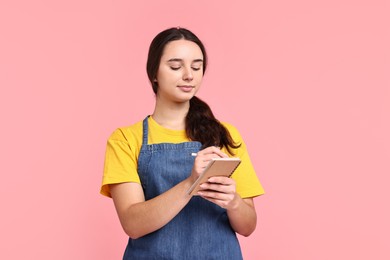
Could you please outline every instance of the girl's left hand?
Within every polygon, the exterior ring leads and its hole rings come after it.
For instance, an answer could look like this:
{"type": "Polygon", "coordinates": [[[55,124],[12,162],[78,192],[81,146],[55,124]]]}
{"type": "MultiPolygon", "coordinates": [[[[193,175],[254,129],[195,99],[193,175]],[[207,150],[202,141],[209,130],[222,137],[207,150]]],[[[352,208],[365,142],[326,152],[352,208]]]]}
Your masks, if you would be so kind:
{"type": "Polygon", "coordinates": [[[238,203],[239,196],[236,192],[236,185],[235,181],[231,178],[220,176],[210,177],[207,182],[200,185],[200,189],[197,194],[205,199],[218,205],[223,208],[228,210],[232,210],[238,207],[238,203]]]}

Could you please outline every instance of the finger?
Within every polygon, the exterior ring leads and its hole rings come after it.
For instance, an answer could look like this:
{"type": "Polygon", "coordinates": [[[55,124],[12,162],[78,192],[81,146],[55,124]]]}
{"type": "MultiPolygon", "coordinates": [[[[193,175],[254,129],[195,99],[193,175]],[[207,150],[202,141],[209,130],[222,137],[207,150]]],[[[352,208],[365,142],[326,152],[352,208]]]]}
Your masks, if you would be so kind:
{"type": "Polygon", "coordinates": [[[199,195],[205,198],[216,200],[224,201],[226,197],[226,194],[224,193],[219,192],[215,191],[207,190],[200,190],[199,192],[198,190],[198,195],[199,195]]]}
{"type": "Polygon", "coordinates": [[[235,186],[233,185],[228,185],[209,183],[204,183],[200,185],[201,191],[206,191],[215,192],[219,193],[230,194],[235,192],[235,186]]]}
{"type": "MultiPolygon", "coordinates": [[[[211,197],[201,195],[201,197],[208,201],[209,201],[223,208],[227,209],[229,206],[229,202],[230,204],[229,200],[221,199],[219,199],[211,197]]],[[[198,194],[200,195],[199,192],[198,194]]]]}
{"type": "Polygon", "coordinates": [[[218,147],[214,146],[209,146],[211,147],[208,147],[199,152],[198,154],[200,153],[204,155],[217,155],[219,157],[228,157],[228,155],[222,152],[218,147]]]}
{"type": "Polygon", "coordinates": [[[235,181],[231,178],[224,176],[213,176],[208,179],[208,182],[213,183],[217,183],[225,185],[234,185],[235,183],[235,181]]]}

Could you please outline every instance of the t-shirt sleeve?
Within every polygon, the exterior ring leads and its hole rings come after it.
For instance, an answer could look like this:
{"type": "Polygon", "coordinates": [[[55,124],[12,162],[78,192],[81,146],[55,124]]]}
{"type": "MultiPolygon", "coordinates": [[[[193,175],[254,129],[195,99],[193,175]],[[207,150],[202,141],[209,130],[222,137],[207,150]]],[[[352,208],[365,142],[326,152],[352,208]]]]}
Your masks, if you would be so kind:
{"type": "Polygon", "coordinates": [[[230,125],[226,125],[232,137],[236,144],[241,144],[240,148],[233,149],[234,155],[235,157],[239,157],[241,159],[241,163],[233,173],[232,177],[236,182],[236,190],[239,195],[243,198],[249,198],[259,196],[265,193],[263,188],[257,176],[249,155],[247,149],[247,147],[243,139],[238,131],[234,126],[230,125]]]}
{"type": "Polygon", "coordinates": [[[137,161],[136,154],[131,147],[126,137],[121,129],[116,129],[113,133],[109,138],[107,142],[104,165],[104,170],[102,183],[100,193],[106,196],[111,197],[109,188],[109,184],[112,184],[128,182],[132,182],[141,183],[137,171],[137,161]]]}

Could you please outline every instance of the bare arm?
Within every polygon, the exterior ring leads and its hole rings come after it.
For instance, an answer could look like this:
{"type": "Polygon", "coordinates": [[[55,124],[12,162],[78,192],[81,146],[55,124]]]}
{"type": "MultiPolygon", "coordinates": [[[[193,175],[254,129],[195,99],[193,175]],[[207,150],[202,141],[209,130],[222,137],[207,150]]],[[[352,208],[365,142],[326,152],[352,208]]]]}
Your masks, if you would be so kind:
{"type": "Polygon", "coordinates": [[[144,194],[141,185],[137,183],[123,183],[110,185],[111,194],[113,199],[116,210],[123,228],[128,236],[135,239],[157,230],[161,228],[176,216],[180,211],[189,201],[191,197],[186,192],[192,183],[190,179],[186,179],[169,190],[162,194],[152,199],[145,201],[144,194]]]}
{"type": "Polygon", "coordinates": [[[257,215],[254,206],[252,198],[241,199],[238,193],[236,196],[240,202],[238,202],[237,207],[233,209],[227,210],[228,215],[230,223],[233,229],[238,233],[244,236],[248,236],[253,233],[256,227],[257,221],[257,215]]]}
{"type": "Polygon", "coordinates": [[[238,233],[244,236],[249,236],[255,230],[257,222],[257,216],[255,208],[253,202],[253,198],[247,198],[243,199],[236,193],[235,188],[235,182],[233,179],[226,177],[210,177],[209,182],[201,185],[202,189],[198,194],[210,201],[226,209],[229,219],[231,225],[234,230],[238,233]]]}

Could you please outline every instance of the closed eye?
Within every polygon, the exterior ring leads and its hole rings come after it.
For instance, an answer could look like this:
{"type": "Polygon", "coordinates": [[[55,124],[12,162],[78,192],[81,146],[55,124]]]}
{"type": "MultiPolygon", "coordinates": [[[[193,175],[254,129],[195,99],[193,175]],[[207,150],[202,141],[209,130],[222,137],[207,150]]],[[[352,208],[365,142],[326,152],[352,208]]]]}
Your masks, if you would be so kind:
{"type": "Polygon", "coordinates": [[[176,71],[180,69],[180,67],[170,67],[171,69],[176,71]]]}

